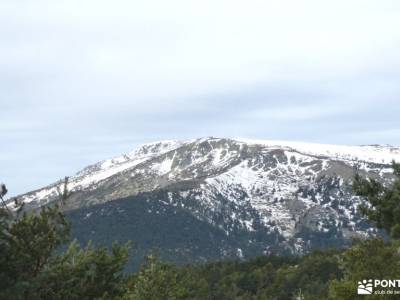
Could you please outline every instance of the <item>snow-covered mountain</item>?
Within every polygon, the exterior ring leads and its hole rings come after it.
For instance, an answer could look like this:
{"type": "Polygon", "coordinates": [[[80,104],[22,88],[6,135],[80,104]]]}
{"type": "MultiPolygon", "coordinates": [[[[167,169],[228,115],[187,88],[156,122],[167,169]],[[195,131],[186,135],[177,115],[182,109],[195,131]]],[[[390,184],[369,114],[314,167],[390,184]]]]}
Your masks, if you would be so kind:
{"type": "MultiPolygon", "coordinates": [[[[351,181],[357,169],[362,175],[380,178],[389,184],[393,177],[390,165],[392,160],[400,161],[400,149],[386,145],[354,146],[343,146],[277,141],[265,141],[238,139],[204,138],[187,141],[164,141],[145,145],[130,153],[89,166],[70,178],[68,189],[73,192],[67,204],[67,210],[86,212],[80,217],[86,221],[97,217],[97,223],[103,217],[112,215],[116,220],[124,214],[129,217],[129,209],[115,208],[125,201],[144,201],[150,205],[160,205],[155,209],[158,213],[178,211],[217,230],[227,237],[236,237],[235,246],[226,242],[220,251],[222,257],[227,253],[243,256],[253,253],[283,250],[298,253],[321,247],[346,245],[353,236],[363,237],[376,234],[377,230],[361,219],[357,212],[357,207],[361,200],[352,194],[351,181]]],[[[18,197],[27,207],[32,209],[58,201],[58,189],[63,182],[56,183],[18,197]]],[[[145,213],[153,210],[147,207],[145,213]]]]}

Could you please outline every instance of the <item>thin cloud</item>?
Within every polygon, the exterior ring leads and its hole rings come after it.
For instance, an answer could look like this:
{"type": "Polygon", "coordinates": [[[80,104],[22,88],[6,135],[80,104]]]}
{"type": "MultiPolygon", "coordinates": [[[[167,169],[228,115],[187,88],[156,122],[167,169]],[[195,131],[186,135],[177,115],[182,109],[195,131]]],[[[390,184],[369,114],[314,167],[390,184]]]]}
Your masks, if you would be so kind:
{"type": "Polygon", "coordinates": [[[67,1],[33,0],[19,1],[5,0],[0,2],[0,94],[1,98],[0,129],[4,146],[0,150],[0,180],[6,181],[14,194],[29,190],[60,178],[100,159],[130,151],[140,143],[163,139],[215,136],[281,139],[348,144],[388,143],[398,145],[399,86],[400,4],[396,1],[359,0],[326,2],[314,0],[290,1],[267,1],[209,0],[194,2],[181,0],[119,1],[71,0],[67,1]]]}

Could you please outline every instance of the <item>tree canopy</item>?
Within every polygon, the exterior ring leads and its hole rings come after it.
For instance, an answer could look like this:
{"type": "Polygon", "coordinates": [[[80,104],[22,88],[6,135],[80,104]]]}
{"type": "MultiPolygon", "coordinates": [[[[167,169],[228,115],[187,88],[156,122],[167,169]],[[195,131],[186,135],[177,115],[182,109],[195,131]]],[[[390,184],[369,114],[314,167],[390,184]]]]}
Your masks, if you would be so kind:
{"type": "Polygon", "coordinates": [[[399,239],[400,237],[400,164],[393,162],[392,167],[396,177],[391,185],[387,186],[377,180],[370,178],[366,179],[357,174],[355,178],[353,186],[356,194],[365,198],[367,202],[360,207],[360,211],[371,221],[375,223],[377,227],[385,230],[392,238],[399,239]]]}
{"type": "MultiPolygon", "coordinates": [[[[354,180],[354,192],[366,201],[359,209],[367,219],[386,231],[391,236],[390,241],[379,238],[355,241],[354,245],[348,249],[336,249],[314,252],[300,257],[288,256],[262,256],[246,261],[224,261],[182,266],[178,266],[160,261],[154,253],[150,253],[138,272],[129,274],[123,271],[130,252],[130,246],[115,244],[109,249],[91,244],[82,247],[75,241],[71,241],[69,225],[62,208],[69,195],[67,190],[60,191],[61,198],[60,205],[45,206],[38,211],[25,212],[22,208],[11,212],[4,208],[0,208],[0,299],[12,300],[17,299],[88,299],[149,300],[166,299],[176,300],[197,299],[239,300],[338,299],[358,299],[357,290],[358,281],[373,278],[400,278],[400,172],[400,165],[393,163],[395,179],[390,185],[384,185],[379,180],[364,178],[357,174],[354,180]]],[[[367,299],[396,299],[397,295],[372,295],[367,299]]]]}

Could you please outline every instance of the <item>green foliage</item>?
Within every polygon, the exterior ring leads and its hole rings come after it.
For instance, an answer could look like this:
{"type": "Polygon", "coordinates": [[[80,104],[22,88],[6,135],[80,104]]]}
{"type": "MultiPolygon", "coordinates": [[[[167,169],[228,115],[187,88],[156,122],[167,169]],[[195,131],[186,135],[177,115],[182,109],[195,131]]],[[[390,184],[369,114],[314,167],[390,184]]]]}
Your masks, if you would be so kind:
{"type": "MultiPolygon", "coordinates": [[[[379,279],[400,279],[400,241],[385,242],[381,239],[359,241],[346,251],[332,250],[314,252],[301,257],[283,256],[263,256],[247,261],[224,261],[178,267],[172,264],[159,261],[156,255],[150,254],[138,272],[128,275],[123,273],[129,255],[129,245],[114,244],[110,249],[94,246],[90,243],[83,249],[75,242],[70,243],[67,248],[61,248],[69,241],[70,227],[62,210],[70,194],[67,189],[68,178],[65,178],[63,191],[59,190],[61,201],[59,206],[46,207],[37,212],[25,213],[19,209],[16,214],[0,208],[0,299],[14,300],[25,299],[48,299],[55,300],[70,299],[163,300],[204,299],[233,300],[344,299],[359,299],[356,292],[358,281],[374,278],[379,279]]],[[[357,175],[354,182],[354,189],[359,196],[364,196],[368,204],[363,206],[361,210],[369,220],[375,222],[378,227],[384,229],[395,239],[400,238],[400,165],[393,163],[394,174],[398,177],[390,187],[384,186],[377,180],[365,179],[357,175]]],[[[392,299],[390,295],[370,295],[367,299],[392,299]]]]}
{"type": "Polygon", "coordinates": [[[324,252],[315,252],[301,258],[299,264],[278,270],[278,277],[277,284],[270,290],[271,294],[275,290],[279,290],[279,295],[278,299],[288,299],[293,296],[300,293],[307,299],[321,299],[322,297],[326,297],[329,285],[329,281],[333,279],[340,279],[342,276],[342,272],[339,267],[339,263],[340,257],[338,252],[334,251],[326,251],[324,252]]]}
{"type": "Polygon", "coordinates": [[[399,239],[400,237],[400,165],[393,162],[394,173],[397,177],[393,184],[389,187],[386,187],[376,180],[372,179],[365,179],[356,174],[353,187],[357,195],[367,198],[367,205],[360,206],[360,211],[371,221],[375,223],[377,227],[385,230],[392,238],[399,239]]]}
{"type": "Polygon", "coordinates": [[[195,291],[202,291],[202,299],[214,299],[229,300],[234,299],[239,300],[258,299],[262,300],[269,299],[294,299],[298,297],[306,297],[303,299],[321,299],[328,296],[329,282],[332,279],[340,279],[342,275],[339,265],[339,252],[333,251],[318,252],[302,257],[295,257],[287,256],[283,257],[269,256],[263,256],[247,261],[227,261],[194,266],[187,266],[179,271],[186,275],[191,273],[191,278],[196,278],[197,282],[203,282],[202,287],[195,291]]]}
{"type": "MultiPolygon", "coordinates": [[[[358,173],[355,177],[353,188],[357,195],[365,197],[367,203],[359,207],[360,211],[371,221],[375,223],[377,227],[385,230],[394,240],[386,242],[381,239],[375,239],[364,241],[360,241],[343,253],[340,264],[341,268],[344,272],[344,276],[342,280],[333,280],[330,285],[330,299],[358,299],[356,292],[358,282],[367,279],[395,279],[400,278],[400,261],[399,242],[395,240],[400,238],[400,165],[393,162],[392,167],[396,178],[390,186],[385,186],[377,180],[373,179],[364,179],[358,173]]],[[[367,299],[396,299],[397,296],[391,295],[370,295],[367,299]]]]}
{"type": "Polygon", "coordinates": [[[185,296],[187,293],[184,285],[178,283],[178,273],[175,266],[165,263],[159,262],[154,254],[151,254],[146,257],[146,261],[139,272],[134,276],[130,285],[131,287],[123,299],[146,300],[158,300],[171,299],[169,300],[187,299],[185,296]]]}
{"type": "Polygon", "coordinates": [[[0,225],[0,268],[2,271],[0,274],[0,296],[5,291],[9,290],[12,291],[18,287],[22,290],[28,289],[31,281],[39,276],[42,271],[46,268],[55,250],[67,240],[69,232],[69,226],[64,217],[59,211],[57,205],[54,208],[43,208],[39,214],[29,213],[24,213],[15,220],[13,216],[6,211],[2,209],[0,225]]]}
{"type": "MultiPolygon", "coordinates": [[[[397,242],[386,242],[381,239],[374,239],[366,241],[360,242],[355,245],[343,253],[342,258],[340,263],[341,267],[344,271],[344,277],[341,281],[335,280],[331,282],[330,289],[330,299],[358,299],[356,293],[357,287],[357,283],[365,279],[395,279],[400,278],[400,255],[399,248],[400,244],[397,242]]],[[[368,296],[368,299],[396,299],[399,296],[381,295],[368,296]]]]}
{"type": "Polygon", "coordinates": [[[161,262],[152,254],[147,257],[145,263],[137,274],[132,274],[127,284],[127,292],[123,298],[124,300],[183,299],[201,300],[205,299],[226,300],[262,300],[273,299],[277,300],[298,299],[322,299],[328,297],[329,285],[330,280],[334,279],[339,280],[342,276],[339,266],[339,252],[333,251],[318,252],[302,257],[289,257],[263,256],[247,261],[224,261],[204,264],[188,265],[179,268],[167,263],[161,262]]]}
{"type": "Polygon", "coordinates": [[[89,244],[86,248],[82,249],[74,242],[70,244],[67,251],[54,257],[48,269],[41,273],[41,277],[36,281],[36,285],[31,293],[34,299],[114,299],[125,294],[124,279],[122,270],[127,260],[128,254],[128,249],[126,246],[116,245],[112,246],[111,253],[104,247],[95,248],[89,244]]]}
{"type": "Polygon", "coordinates": [[[68,241],[70,228],[58,206],[44,208],[38,213],[25,213],[17,217],[10,215],[7,211],[1,210],[0,227],[0,299],[126,299],[142,300],[173,299],[235,299],[239,300],[258,299],[289,299],[293,298],[320,299],[327,296],[327,286],[330,279],[340,279],[341,273],[338,267],[338,256],[336,252],[319,252],[299,258],[270,256],[261,257],[248,261],[229,261],[187,266],[179,268],[171,264],[160,262],[152,253],[148,256],[145,263],[137,274],[130,274],[129,281],[122,271],[128,258],[128,246],[113,245],[111,252],[102,247],[95,247],[91,244],[81,249],[76,242],[72,242],[64,252],[59,248],[68,241]]]}
{"type": "Polygon", "coordinates": [[[111,248],[111,253],[105,248],[95,248],[90,244],[82,250],[74,241],[65,252],[60,252],[60,247],[68,241],[69,237],[70,227],[58,205],[51,207],[45,207],[39,212],[23,213],[19,211],[16,216],[1,208],[0,210],[0,299],[96,299],[116,299],[125,293],[124,277],[122,271],[128,257],[128,245],[123,246],[115,245],[111,248]]]}

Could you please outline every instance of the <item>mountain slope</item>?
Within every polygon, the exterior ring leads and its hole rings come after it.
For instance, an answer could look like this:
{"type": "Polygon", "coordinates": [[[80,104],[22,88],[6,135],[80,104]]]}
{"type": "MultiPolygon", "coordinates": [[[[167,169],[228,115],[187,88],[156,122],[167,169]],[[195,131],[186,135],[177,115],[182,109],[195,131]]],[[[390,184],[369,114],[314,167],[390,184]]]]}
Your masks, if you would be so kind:
{"type": "MultiPolygon", "coordinates": [[[[356,169],[364,175],[382,179],[389,184],[393,177],[390,167],[391,160],[400,160],[400,149],[389,146],[341,146],[272,141],[260,141],[205,138],[188,141],[167,141],[145,145],[133,152],[89,166],[70,178],[69,189],[74,192],[70,198],[66,207],[74,221],[75,234],[83,240],[94,236],[84,231],[88,226],[95,232],[107,222],[114,224],[115,231],[122,234],[121,240],[141,240],[137,248],[148,249],[152,247],[169,248],[166,243],[145,235],[148,213],[152,205],[165,207],[152,219],[165,224],[162,230],[167,242],[178,260],[186,252],[191,259],[204,260],[227,256],[250,256],[261,253],[283,251],[294,253],[302,253],[313,249],[347,245],[352,237],[364,237],[378,234],[377,230],[361,219],[356,210],[360,200],[352,195],[351,182],[356,169]],[[189,243],[189,238],[183,239],[183,243],[173,244],[180,235],[172,233],[182,229],[179,224],[184,218],[192,231],[199,237],[195,228],[201,228],[205,235],[197,242],[189,243]],[[135,227],[129,227],[128,217],[135,215],[135,227]],[[213,250],[204,251],[207,239],[213,250]],[[186,242],[194,247],[184,252],[186,242]]],[[[57,188],[63,183],[59,182],[42,189],[20,196],[20,200],[25,202],[29,210],[57,201],[57,188]]],[[[114,234],[108,234],[109,240],[113,239],[114,234]]]]}

